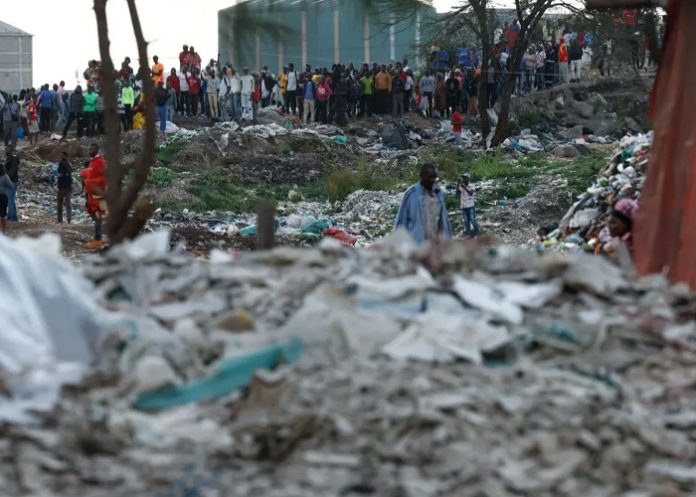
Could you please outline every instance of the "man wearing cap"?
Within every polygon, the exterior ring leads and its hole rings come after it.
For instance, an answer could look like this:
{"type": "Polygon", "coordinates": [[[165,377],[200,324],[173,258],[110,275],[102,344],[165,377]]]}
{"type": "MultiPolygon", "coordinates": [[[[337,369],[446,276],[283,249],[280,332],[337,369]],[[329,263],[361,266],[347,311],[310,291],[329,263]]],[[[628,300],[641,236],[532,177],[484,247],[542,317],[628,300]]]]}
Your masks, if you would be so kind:
{"type": "Polygon", "coordinates": [[[412,186],[405,192],[396,218],[395,229],[403,228],[407,230],[418,244],[428,241],[435,242],[443,238],[450,238],[452,233],[444,198],[444,192],[437,184],[438,176],[437,167],[433,164],[427,163],[422,165],[420,172],[420,181],[412,186]]]}

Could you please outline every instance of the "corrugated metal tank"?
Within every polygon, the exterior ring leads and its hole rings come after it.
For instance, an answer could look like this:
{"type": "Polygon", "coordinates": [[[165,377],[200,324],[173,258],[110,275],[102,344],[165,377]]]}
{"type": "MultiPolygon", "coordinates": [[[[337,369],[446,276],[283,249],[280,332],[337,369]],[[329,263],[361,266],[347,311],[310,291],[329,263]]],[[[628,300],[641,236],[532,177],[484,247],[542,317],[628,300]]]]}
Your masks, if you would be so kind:
{"type": "Polygon", "coordinates": [[[32,35],[10,25],[0,21],[0,89],[9,93],[19,93],[20,89],[31,87],[33,74],[32,67],[33,62],[32,43],[32,35]]]}
{"type": "Polygon", "coordinates": [[[436,15],[434,9],[424,4],[418,14],[403,20],[400,15],[382,11],[378,14],[364,8],[364,2],[357,0],[250,0],[218,12],[219,48],[221,63],[232,62],[236,68],[247,67],[258,70],[265,65],[277,72],[286,64],[293,63],[299,70],[306,65],[328,67],[337,62],[360,64],[367,62],[385,63],[406,58],[414,62],[422,36],[423,24],[436,15]],[[244,23],[241,19],[252,19],[254,23],[244,23]],[[252,25],[256,26],[254,30],[248,28],[252,25]]]}

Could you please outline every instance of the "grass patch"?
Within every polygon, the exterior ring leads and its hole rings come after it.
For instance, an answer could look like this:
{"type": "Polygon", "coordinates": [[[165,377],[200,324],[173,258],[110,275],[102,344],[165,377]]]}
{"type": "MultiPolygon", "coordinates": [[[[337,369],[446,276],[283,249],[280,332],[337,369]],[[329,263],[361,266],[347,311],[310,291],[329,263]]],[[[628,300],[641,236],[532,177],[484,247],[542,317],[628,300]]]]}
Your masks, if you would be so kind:
{"type": "Polygon", "coordinates": [[[361,161],[356,169],[345,167],[335,170],[327,177],[325,189],[327,198],[332,202],[344,200],[350,194],[358,190],[385,191],[395,188],[396,184],[395,179],[385,175],[369,167],[367,163],[361,161]]]}
{"type": "Polygon", "coordinates": [[[527,110],[529,111],[524,111],[517,114],[516,119],[518,126],[522,129],[528,128],[529,129],[536,129],[540,125],[546,122],[547,118],[542,114],[538,112],[531,110],[527,110]]]}
{"type": "Polygon", "coordinates": [[[210,169],[192,181],[188,192],[197,198],[190,207],[193,211],[206,211],[213,210],[243,212],[251,212],[255,210],[257,198],[254,192],[239,186],[231,177],[226,176],[216,169],[210,169]]]}
{"type": "Polygon", "coordinates": [[[559,172],[568,180],[568,188],[574,197],[579,195],[586,190],[594,178],[605,165],[607,161],[606,158],[600,155],[589,155],[585,156],[581,156],[574,160],[572,166],[560,169],[559,172]]]}
{"type": "Polygon", "coordinates": [[[172,140],[159,147],[158,148],[155,153],[155,160],[160,162],[165,165],[169,165],[173,162],[173,158],[179,153],[183,150],[186,145],[186,141],[180,139],[178,140],[172,140]]]}
{"type": "Polygon", "coordinates": [[[177,174],[172,170],[166,167],[160,167],[158,168],[152,168],[148,176],[148,184],[155,187],[161,188],[170,186],[173,182],[177,174]]]}

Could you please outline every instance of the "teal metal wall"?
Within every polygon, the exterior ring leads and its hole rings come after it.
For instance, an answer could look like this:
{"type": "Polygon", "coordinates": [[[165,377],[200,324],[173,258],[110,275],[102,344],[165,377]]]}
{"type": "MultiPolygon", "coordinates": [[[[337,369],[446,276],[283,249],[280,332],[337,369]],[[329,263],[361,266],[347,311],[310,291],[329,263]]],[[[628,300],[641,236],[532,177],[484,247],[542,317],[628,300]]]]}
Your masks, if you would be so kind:
{"type": "Polygon", "coordinates": [[[221,62],[232,62],[236,68],[246,67],[257,70],[267,64],[275,73],[284,65],[293,62],[296,68],[302,68],[305,61],[312,66],[330,67],[334,62],[361,64],[365,62],[385,63],[406,58],[414,66],[418,41],[425,42],[424,25],[436,15],[434,9],[424,5],[420,14],[411,19],[405,19],[391,26],[386,26],[392,18],[395,22],[398,18],[382,13],[379,19],[364,9],[362,2],[355,0],[251,0],[218,12],[219,49],[221,62]],[[259,22],[262,28],[253,32],[234,18],[241,18],[241,12],[252,18],[255,24],[259,22]],[[273,26],[283,26],[285,30],[273,29],[273,26]]]}

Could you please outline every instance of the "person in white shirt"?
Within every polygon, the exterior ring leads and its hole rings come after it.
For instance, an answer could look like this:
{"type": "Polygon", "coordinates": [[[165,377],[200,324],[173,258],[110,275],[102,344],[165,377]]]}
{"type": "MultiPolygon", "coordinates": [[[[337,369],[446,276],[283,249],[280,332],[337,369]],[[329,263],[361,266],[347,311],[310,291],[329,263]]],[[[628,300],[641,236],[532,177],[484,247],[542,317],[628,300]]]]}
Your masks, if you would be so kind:
{"type": "Polygon", "coordinates": [[[254,77],[249,73],[249,69],[245,67],[243,71],[243,76],[240,78],[241,82],[241,105],[243,117],[247,117],[253,114],[252,95],[254,87],[254,77]]]}
{"type": "Polygon", "coordinates": [[[294,68],[294,64],[290,63],[288,66],[287,81],[284,106],[285,106],[286,112],[290,113],[297,114],[297,98],[298,76],[294,68]]]}
{"type": "Polygon", "coordinates": [[[179,72],[178,76],[180,83],[180,96],[181,100],[179,106],[183,115],[190,116],[191,112],[190,98],[189,91],[189,87],[187,77],[187,66],[183,66],[179,72]]]}
{"type": "Polygon", "coordinates": [[[219,83],[219,94],[220,116],[223,120],[234,119],[234,115],[233,100],[231,92],[231,83],[230,70],[226,65],[222,69],[222,74],[219,83]]]}
{"type": "Polygon", "coordinates": [[[480,228],[476,220],[475,201],[475,190],[470,184],[470,176],[466,174],[462,176],[457,188],[457,192],[460,197],[460,206],[463,218],[465,231],[465,236],[472,237],[476,236],[480,234],[480,228]]]}
{"type": "Polygon", "coordinates": [[[232,67],[231,72],[231,89],[232,101],[233,117],[235,120],[241,118],[242,114],[242,97],[241,99],[242,85],[241,78],[237,72],[232,67]]]}
{"type": "Polygon", "coordinates": [[[582,50],[581,68],[580,69],[581,78],[584,78],[585,75],[588,74],[591,67],[593,52],[591,47],[586,43],[585,43],[582,50]]]}

